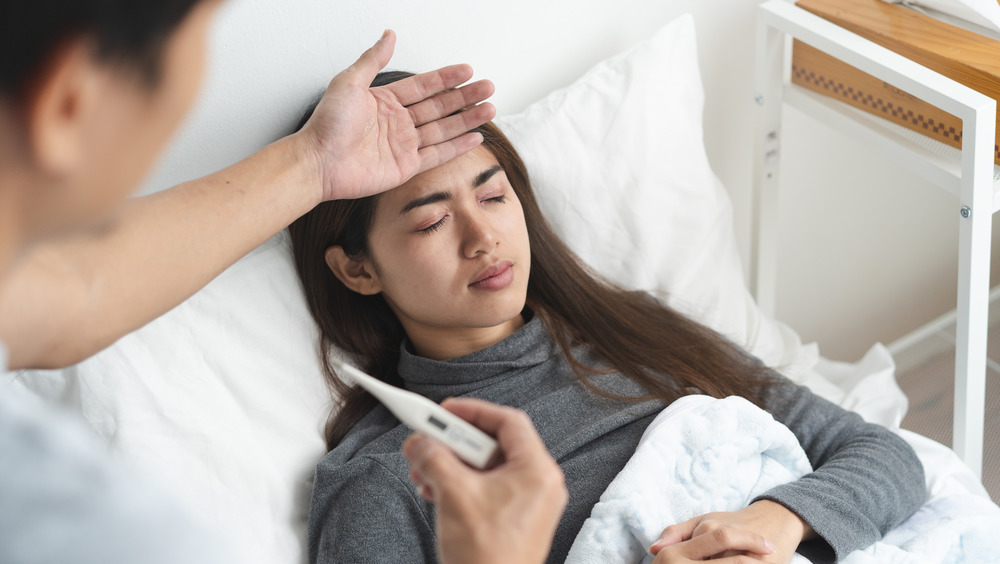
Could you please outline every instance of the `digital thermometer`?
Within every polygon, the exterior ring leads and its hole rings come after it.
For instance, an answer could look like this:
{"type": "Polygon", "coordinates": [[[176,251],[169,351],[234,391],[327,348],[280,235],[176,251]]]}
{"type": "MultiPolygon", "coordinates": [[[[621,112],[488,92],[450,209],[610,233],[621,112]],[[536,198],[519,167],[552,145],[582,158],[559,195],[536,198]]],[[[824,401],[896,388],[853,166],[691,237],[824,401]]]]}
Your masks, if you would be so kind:
{"type": "Polygon", "coordinates": [[[489,464],[497,450],[497,444],[495,440],[479,429],[445,409],[431,400],[420,395],[385,383],[337,359],[331,359],[338,368],[379,400],[403,423],[412,429],[423,433],[447,445],[462,459],[476,468],[483,469],[489,464]]]}

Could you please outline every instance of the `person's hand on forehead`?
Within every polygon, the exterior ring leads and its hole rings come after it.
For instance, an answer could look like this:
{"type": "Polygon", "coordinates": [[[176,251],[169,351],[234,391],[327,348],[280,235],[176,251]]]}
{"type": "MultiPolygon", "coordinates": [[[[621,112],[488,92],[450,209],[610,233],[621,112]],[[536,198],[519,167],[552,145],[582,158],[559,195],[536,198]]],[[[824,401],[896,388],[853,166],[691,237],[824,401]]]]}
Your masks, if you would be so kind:
{"type": "Polygon", "coordinates": [[[495,107],[482,101],[494,93],[493,84],[486,80],[465,84],[473,75],[469,65],[449,66],[376,88],[370,86],[377,73],[391,60],[396,36],[389,30],[352,65],[334,78],[309,121],[299,132],[276,141],[228,168],[146,197],[130,200],[116,217],[115,225],[96,236],[73,237],[36,247],[5,280],[5,292],[0,298],[0,338],[9,346],[11,368],[64,367],[83,360],[179,304],[244,255],[324,200],[368,196],[396,187],[413,176],[467,152],[482,142],[480,134],[468,132],[495,116],[495,107]],[[99,327],[91,321],[100,317],[99,327]]]}
{"type": "Polygon", "coordinates": [[[469,131],[495,117],[495,107],[491,104],[481,102],[494,93],[493,84],[486,79],[461,86],[473,76],[469,65],[455,65],[420,74],[381,87],[369,88],[378,72],[389,63],[395,44],[395,34],[387,30],[380,40],[348,68],[334,77],[313,115],[301,132],[315,156],[323,200],[362,197],[378,193],[398,186],[413,176],[469,151],[481,142],[481,135],[469,131]]]}

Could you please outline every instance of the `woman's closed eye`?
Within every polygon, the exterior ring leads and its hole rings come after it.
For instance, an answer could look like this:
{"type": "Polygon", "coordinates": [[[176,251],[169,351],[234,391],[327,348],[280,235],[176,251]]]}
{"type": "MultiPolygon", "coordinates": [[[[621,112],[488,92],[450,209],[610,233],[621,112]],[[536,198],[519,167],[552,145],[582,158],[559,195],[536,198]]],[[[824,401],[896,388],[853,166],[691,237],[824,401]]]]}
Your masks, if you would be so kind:
{"type": "MultiPolygon", "coordinates": [[[[432,224],[426,227],[417,229],[417,233],[429,234],[442,228],[450,216],[449,215],[445,215],[432,224]]],[[[495,196],[484,198],[481,203],[502,204],[507,202],[508,196],[506,192],[505,192],[495,196]]]]}
{"type": "Polygon", "coordinates": [[[501,204],[506,202],[508,197],[508,192],[502,185],[489,190],[482,190],[487,193],[480,201],[480,203],[499,203],[501,204]]]}
{"type": "Polygon", "coordinates": [[[450,216],[446,215],[441,217],[438,221],[424,228],[421,228],[417,230],[420,233],[425,234],[429,234],[442,228],[445,223],[450,216]]]}

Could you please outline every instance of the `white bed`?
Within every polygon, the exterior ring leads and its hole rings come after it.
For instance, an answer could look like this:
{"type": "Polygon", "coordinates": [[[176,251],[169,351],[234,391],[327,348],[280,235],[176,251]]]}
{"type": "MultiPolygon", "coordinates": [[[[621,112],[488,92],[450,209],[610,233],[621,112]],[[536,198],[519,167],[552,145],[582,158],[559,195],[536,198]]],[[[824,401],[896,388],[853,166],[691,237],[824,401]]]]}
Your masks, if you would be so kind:
{"type": "MultiPolygon", "coordinates": [[[[16,377],[21,386],[81,414],[120,459],[159,482],[262,563],[305,562],[305,526],[313,467],[325,451],[320,431],[332,405],[317,361],[316,336],[293,269],[287,236],[280,233],[232,267],[187,302],[93,358],[67,370],[21,372],[16,377]]],[[[685,15],[667,26],[656,36],[621,55],[601,62],[568,88],[556,91],[518,114],[497,119],[525,159],[543,209],[563,238],[592,266],[620,284],[649,291],[734,340],[794,380],[808,384],[821,395],[876,422],[898,429],[907,401],[894,382],[892,357],[878,344],[859,363],[847,364],[823,360],[815,344],[803,344],[792,329],[762,314],[745,288],[727,193],[710,169],[702,140],[702,89],[695,50],[693,19],[685,15]]],[[[926,464],[930,498],[971,495],[989,500],[983,488],[950,450],[925,438],[903,432],[926,464]]]]}

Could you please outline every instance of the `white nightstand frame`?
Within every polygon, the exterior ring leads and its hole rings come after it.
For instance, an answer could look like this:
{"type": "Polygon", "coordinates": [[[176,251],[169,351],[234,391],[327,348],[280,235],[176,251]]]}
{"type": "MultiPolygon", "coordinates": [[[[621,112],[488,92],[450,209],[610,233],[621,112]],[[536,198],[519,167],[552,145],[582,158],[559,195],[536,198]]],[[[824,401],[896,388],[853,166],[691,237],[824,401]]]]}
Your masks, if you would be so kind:
{"type": "Polygon", "coordinates": [[[994,184],[994,140],[996,121],[996,101],[783,0],[768,0],[758,7],[756,43],[755,98],[759,108],[755,130],[754,197],[754,239],[752,243],[751,289],[764,312],[774,315],[776,295],[777,217],[779,190],[780,130],[783,103],[790,105],[880,152],[959,197],[955,213],[959,223],[959,250],[953,448],[977,476],[981,476],[983,442],[990,255],[992,214],[1000,208],[1000,190],[994,184]],[[790,42],[793,37],[938,107],[963,120],[963,144],[959,158],[948,159],[865,117],[847,106],[789,83],[790,42]]]}

